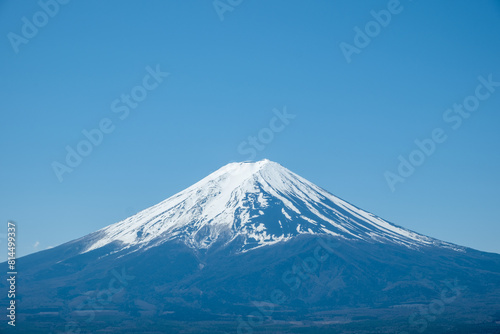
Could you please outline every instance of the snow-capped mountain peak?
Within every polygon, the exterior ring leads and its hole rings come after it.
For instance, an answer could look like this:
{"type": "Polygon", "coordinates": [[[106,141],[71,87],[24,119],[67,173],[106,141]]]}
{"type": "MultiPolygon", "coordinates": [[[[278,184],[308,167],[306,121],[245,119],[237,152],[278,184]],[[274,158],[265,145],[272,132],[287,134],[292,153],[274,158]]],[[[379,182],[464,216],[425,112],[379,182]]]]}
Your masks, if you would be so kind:
{"type": "Polygon", "coordinates": [[[231,242],[237,242],[240,251],[247,251],[255,248],[286,241],[300,234],[328,234],[341,238],[372,242],[398,243],[412,248],[427,245],[453,246],[399,227],[354,206],[342,200],[294,173],[277,163],[265,159],[257,162],[229,163],[193,185],[160,203],[86,237],[88,241],[86,252],[96,249],[116,241],[122,242],[124,247],[152,247],[173,239],[181,240],[191,247],[199,249],[207,249],[215,245],[225,245],[231,242]]]}

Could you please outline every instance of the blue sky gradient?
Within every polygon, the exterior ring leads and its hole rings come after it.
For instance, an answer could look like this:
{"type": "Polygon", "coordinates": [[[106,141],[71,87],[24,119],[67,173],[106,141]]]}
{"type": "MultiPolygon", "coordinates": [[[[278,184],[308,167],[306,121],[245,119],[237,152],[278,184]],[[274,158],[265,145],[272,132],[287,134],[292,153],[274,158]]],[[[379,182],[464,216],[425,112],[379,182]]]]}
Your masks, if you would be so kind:
{"type": "Polygon", "coordinates": [[[229,162],[247,160],[240,147],[249,148],[249,135],[267,139],[253,159],[272,159],[340,197],[392,222],[436,238],[487,251],[500,253],[500,179],[497,174],[500,169],[500,87],[490,93],[456,130],[442,118],[446,110],[474,95],[481,78],[500,82],[500,1],[400,1],[389,22],[370,33],[370,42],[347,60],[340,46],[342,42],[355,46],[356,26],[363,31],[375,13],[397,6],[394,1],[242,1],[225,12],[220,17],[212,1],[91,1],[61,3],[45,21],[38,1],[0,1],[1,106],[0,219],[5,225],[0,231],[0,245],[4,245],[7,219],[18,222],[18,255],[23,255],[68,241],[125,218],[172,195],[229,162]],[[414,172],[392,191],[384,175],[388,170],[396,174],[400,155],[407,158],[417,147],[414,141],[428,139],[435,128],[442,128],[447,136],[414,172]],[[85,137],[81,131],[95,129],[107,118],[113,128],[81,163],[59,181],[53,169],[54,160],[64,165],[67,145],[74,149],[85,137]],[[279,131],[265,132],[277,111],[285,109],[294,116],[279,131]],[[111,107],[128,107],[122,96],[148,94],[125,116],[111,107]],[[23,37],[23,18],[41,25],[34,37],[23,37]],[[155,82],[150,72],[157,69],[170,74],[155,82]]]}

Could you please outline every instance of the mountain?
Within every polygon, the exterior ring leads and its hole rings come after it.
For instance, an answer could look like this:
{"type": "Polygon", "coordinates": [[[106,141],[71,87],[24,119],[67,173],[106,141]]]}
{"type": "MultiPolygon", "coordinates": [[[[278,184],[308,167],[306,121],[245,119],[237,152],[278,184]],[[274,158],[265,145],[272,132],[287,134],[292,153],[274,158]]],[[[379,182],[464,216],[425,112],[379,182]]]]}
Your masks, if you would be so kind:
{"type": "MultiPolygon", "coordinates": [[[[18,324],[16,333],[83,333],[87,332],[174,333],[254,333],[262,332],[285,333],[386,332],[422,332],[465,331],[475,327],[486,333],[500,333],[500,255],[482,252],[434,239],[393,224],[348,203],[274,162],[264,160],[256,162],[230,163],[185,190],[124,220],[78,239],[48,250],[29,255],[18,260],[18,324]]],[[[7,283],[1,282],[0,287],[7,289],[7,283]]],[[[7,299],[2,299],[2,306],[7,305],[7,299]]],[[[7,271],[5,262],[0,269],[7,271]]]]}

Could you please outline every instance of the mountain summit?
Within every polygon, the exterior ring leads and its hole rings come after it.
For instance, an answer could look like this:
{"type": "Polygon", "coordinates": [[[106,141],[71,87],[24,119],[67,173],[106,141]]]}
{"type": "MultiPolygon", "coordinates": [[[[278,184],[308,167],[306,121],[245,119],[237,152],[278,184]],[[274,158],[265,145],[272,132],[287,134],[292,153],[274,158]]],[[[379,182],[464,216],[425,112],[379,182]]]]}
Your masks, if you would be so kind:
{"type": "Polygon", "coordinates": [[[178,238],[191,247],[199,249],[207,249],[215,246],[225,246],[231,242],[236,247],[236,251],[247,251],[252,249],[285,241],[300,234],[326,234],[341,238],[371,242],[395,243],[411,247],[438,245],[445,247],[460,248],[422,235],[392,224],[374,215],[349,204],[275,162],[266,159],[256,162],[231,163],[223,167],[186,189],[158,204],[84,238],[88,245],[84,252],[91,251],[114,242],[121,242],[125,248],[150,247],[178,238]]]}

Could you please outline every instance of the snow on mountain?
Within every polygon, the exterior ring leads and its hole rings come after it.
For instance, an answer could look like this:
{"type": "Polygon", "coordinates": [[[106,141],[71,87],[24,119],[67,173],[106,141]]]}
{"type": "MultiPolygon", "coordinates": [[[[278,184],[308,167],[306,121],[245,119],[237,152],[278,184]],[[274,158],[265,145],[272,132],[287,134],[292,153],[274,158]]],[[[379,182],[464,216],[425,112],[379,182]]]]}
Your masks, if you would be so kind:
{"type": "Polygon", "coordinates": [[[142,211],[122,221],[109,226],[81,239],[87,239],[87,247],[84,252],[91,251],[117,241],[122,242],[125,249],[135,246],[139,248],[149,248],[170,240],[179,239],[191,247],[199,249],[207,249],[217,244],[222,245],[234,242],[240,242],[238,250],[243,252],[259,247],[285,241],[299,234],[327,234],[347,239],[370,242],[396,243],[412,248],[432,245],[461,250],[457,246],[439,241],[397,226],[340,199],[275,162],[263,160],[256,162],[231,163],[223,167],[186,189],[158,204],[142,211]]]}

